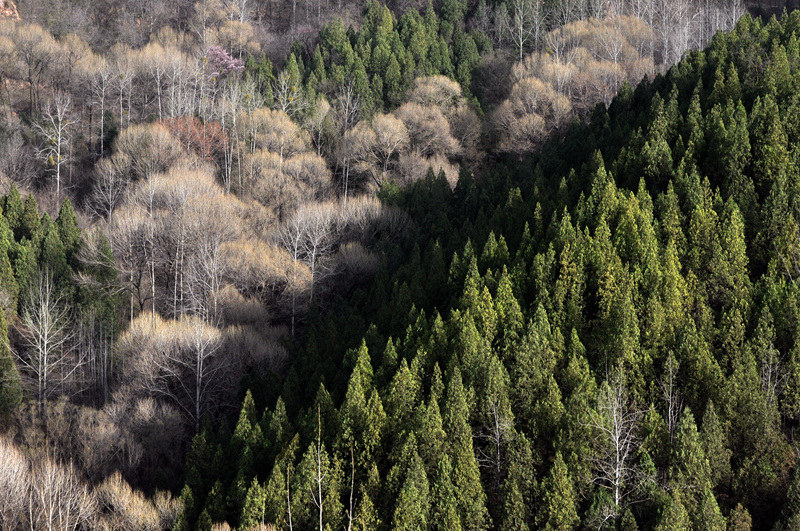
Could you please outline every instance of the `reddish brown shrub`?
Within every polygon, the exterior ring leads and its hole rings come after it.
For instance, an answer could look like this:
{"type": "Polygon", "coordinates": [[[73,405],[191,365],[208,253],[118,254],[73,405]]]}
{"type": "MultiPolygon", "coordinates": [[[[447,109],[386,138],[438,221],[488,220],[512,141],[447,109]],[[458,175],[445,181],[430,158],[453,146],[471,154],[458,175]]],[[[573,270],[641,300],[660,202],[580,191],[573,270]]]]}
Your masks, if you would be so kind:
{"type": "Polygon", "coordinates": [[[180,143],[186,150],[194,153],[202,160],[218,164],[228,146],[229,140],[227,133],[218,122],[209,121],[204,123],[196,117],[186,116],[173,118],[160,121],[180,143]]]}

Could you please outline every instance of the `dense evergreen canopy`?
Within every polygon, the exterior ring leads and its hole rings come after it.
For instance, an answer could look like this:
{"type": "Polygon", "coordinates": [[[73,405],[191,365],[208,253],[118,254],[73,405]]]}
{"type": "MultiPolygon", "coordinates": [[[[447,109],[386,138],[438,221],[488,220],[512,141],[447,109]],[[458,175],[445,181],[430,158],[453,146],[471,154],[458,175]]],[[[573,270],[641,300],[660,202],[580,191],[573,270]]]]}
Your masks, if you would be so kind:
{"type": "MultiPolygon", "coordinates": [[[[572,529],[576,524],[669,529],[722,529],[751,520],[757,527],[790,526],[798,520],[796,459],[791,442],[800,417],[800,234],[800,126],[800,13],[763,23],[745,16],[731,34],[717,34],[708,50],[688,54],[665,75],[623,90],[607,109],[599,105],[586,125],[577,125],[530,159],[499,161],[485,175],[463,175],[454,191],[434,174],[405,191],[386,187],[383,200],[403,207],[415,221],[412,235],[402,245],[386,249],[383,267],[373,285],[356,290],[321,317],[312,317],[304,339],[296,344],[288,378],[254,379],[234,428],[208,428],[196,436],[187,462],[184,524],[271,521],[302,527],[342,527],[352,518],[357,528],[458,529],[572,529]]],[[[333,44],[366,43],[365,37],[338,38],[332,26],[315,61],[334,76],[333,44]]]]}
{"type": "Polygon", "coordinates": [[[413,86],[414,79],[421,76],[443,75],[458,81],[466,95],[471,95],[472,75],[480,60],[480,54],[491,50],[489,38],[478,30],[464,32],[466,2],[455,0],[444,3],[440,17],[430,2],[423,13],[409,7],[398,20],[387,6],[375,0],[370,0],[365,9],[363,23],[359,29],[347,28],[340,18],[326,24],[320,31],[318,44],[311,51],[296,41],[280,73],[276,73],[269,59],[249,57],[245,65],[245,75],[254,80],[270,105],[278,95],[274,93],[285,85],[295,98],[311,101],[320,93],[333,97],[350,90],[358,101],[361,117],[369,117],[374,112],[392,109],[401,103],[405,92],[413,86]],[[276,75],[286,80],[276,83],[276,75]]]}

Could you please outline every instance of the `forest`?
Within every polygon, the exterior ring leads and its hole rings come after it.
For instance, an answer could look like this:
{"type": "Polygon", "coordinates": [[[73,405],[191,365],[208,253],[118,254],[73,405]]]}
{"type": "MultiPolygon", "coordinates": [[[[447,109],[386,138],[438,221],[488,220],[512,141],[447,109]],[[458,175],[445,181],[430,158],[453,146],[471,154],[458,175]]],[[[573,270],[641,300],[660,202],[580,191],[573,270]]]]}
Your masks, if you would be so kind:
{"type": "Polygon", "coordinates": [[[638,529],[787,530],[800,528],[800,188],[800,13],[789,3],[698,0],[390,0],[182,0],[172,1],[0,0],[0,529],[247,530],[298,529],[638,529]]]}

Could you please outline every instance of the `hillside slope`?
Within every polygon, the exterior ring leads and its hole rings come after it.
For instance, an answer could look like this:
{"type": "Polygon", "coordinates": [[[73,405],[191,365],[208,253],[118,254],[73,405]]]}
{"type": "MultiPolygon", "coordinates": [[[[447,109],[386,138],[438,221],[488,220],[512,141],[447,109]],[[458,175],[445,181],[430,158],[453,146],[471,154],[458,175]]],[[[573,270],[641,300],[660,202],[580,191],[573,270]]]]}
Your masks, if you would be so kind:
{"type": "Polygon", "coordinates": [[[498,529],[600,527],[739,529],[797,525],[800,486],[793,435],[800,418],[800,241],[798,229],[800,118],[800,12],[765,24],[745,17],[730,34],[718,34],[706,51],[689,54],[664,76],[622,91],[608,108],[596,108],[590,124],[578,126],[530,160],[497,164],[491,174],[473,179],[464,174],[452,193],[443,178],[431,175],[408,191],[384,190],[385,201],[404,207],[416,222],[411,240],[388,254],[374,286],[355,293],[310,326],[286,381],[253,381],[232,434],[208,428],[195,438],[187,464],[184,525],[223,520],[244,526],[261,521],[304,528],[353,524],[360,528],[498,529]]]}

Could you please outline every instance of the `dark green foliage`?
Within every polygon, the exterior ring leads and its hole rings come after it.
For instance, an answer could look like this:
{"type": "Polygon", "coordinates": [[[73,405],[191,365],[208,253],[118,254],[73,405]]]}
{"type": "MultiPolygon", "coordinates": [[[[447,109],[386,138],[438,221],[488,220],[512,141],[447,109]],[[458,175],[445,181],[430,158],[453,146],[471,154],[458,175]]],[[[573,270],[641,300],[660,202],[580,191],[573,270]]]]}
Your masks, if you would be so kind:
{"type": "Polygon", "coordinates": [[[24,199],[13,185],[7,196],[0,196],[0,409],[3,414],[11,413],[21,400],[20,377],[11,354],[5,317],[11,318],[11,326],[30,296],[30,292],[40,273],[52,275],[59,298],[73,313],[73,320],[87,320],[87,331],[93,328],[107,340],[114,339],[119,301],[115,286],[117,276],[110,245],[103,235],[99,234],[100,256],[84,262],[78,258],[83,236],[69,198],[61,204],[58,218],[54,222],[46,212],[40,217],[37,203],[32,193],[24,199]]]}
{"type": "MultiPolygon", "coordinates": [[[[442,75],[450,77],[459,82],[466,96],[471,94],[472,77],[480,61],[478,42],[485,44],[488,40],[481,32],[466,33],[463,26],[468,3],[464,0],[445,0],[441,6],[439,16],[430,5],[424,16],[412,8],[408,8],[398,20],[387,7],[376,0],[370,0],[365,7],[363,24],[357,29],[346,29],[342,21],[338,19],[328,23],[321,29],[319,43],[313,50],[295,46],[287,60],[284,71],[297,78],[297,83],[305,86],[309,95],[312,90],[335,99],[342,84],[353,82],[360,99],[362,117],[368,117],[374,112],[392,109],[402,102],[403,95],[412,87],[417,76],[442,75]],[[298,67],[299,60],[310,66],[304,70],[298,67]]],[[[272,65],[263,56],[260,60],[249,58],[245,66],[245,73],[256,82],[256,86],[271,100],[272,65]]],[[[489,51],[485,45],[482,51],[489,51]]]]}
{"type": "Polygon", "coordinates": [[[22,393],[20,376],[14,363],[9,343],[5,316],[5,312],[0,307],[0,419],[6,416],[10,413],[21,403],[22,393]]]}
{"type": "Polygon", "coordinates": [[[544,529],[555,531],[573,529],[579,521],[576,504],[576,494],[565,464],[560,453],[557,453],[550,472],[543,485],[544,491],[543,507],[539,514],[540,523],[544,529]]]}
{"type": "Polygon", "coordinates": [[[265,505],[267,497],[267,491],[265,487],[260,486],[256,478],[253,479],[249,489],[248,489],[239,520],[241,527],[247,529],[254,527],[259,523],[263,521],[264,517],[265,505]]]}
{"type": "MultiPolygon", "coordinates": [[[[512,529],[598,527],[629,529],[768,529],[797,523],[798,483],[792,443],[800,414],[800,281],[800,176],[796,164],[800,135],[796,89],[800,66],[796,35],[800,13],[768,24],[745,17],[731,34],[719,34],[707,51],[690,53],[666,74],[624,89],[608,108],[598,107],[588,124],[578,124],[525,160],[494,158],[480,176],[464,171],[454,191],[435,172],[403,189],[387,186],[380,195],[385,202],[404,210],[413,221],[407,238],[386,248],[376,281],[314,316],[296,347],[283,389],[259,394],[265,448],[242,473],[205,469],[200,454],[212,461],[217,443],[228,449],[241,446],[240,435],[197,444],[187,463],[187,484],[203,504],[193,509],[192,525],[215,508],[206,499],[218,479],[229,496],[266,486],[265,520],[286,527],[288,488],[295,526],[317,526],[318,509],[310,494],[317,468],[325,469],[323,518],[333,529],[351,515],[358,528],[512,529]],[[598,384],[616,372],[623,374],[634,443],[625,461],[632,471],[618,505],[598,461],[598,384]]],[[[351,77],[370,95],[374,110],[391,107],[416,74],[442,73],[465,83],[478,45],[463,26],[464,3],[447,0],[440,19],[431,5],[424,15],[410,10],[397,21],[381,6],[370,2],[362,29],[347,31],[339,21],[325,26],[318,49],[295,61],[304,81],[313,74],[321,91],[351,77]]]]}
{"type": "Polygon", "coordinates": [[[428,522],[431,505],[429,498],[429,486],[425,471],[420,456],[414,451],[405,474],[405,480],[399,494],[392,522],[392,528],[407,531],[426,528],[428,522]]]}

